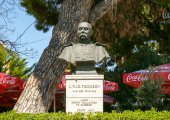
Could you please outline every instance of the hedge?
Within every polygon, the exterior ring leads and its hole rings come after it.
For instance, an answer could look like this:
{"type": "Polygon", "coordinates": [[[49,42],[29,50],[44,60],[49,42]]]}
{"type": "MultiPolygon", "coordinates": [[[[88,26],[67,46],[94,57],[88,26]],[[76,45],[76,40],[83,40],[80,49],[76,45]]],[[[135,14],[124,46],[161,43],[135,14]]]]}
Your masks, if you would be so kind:
{"type": "Polygon", "coordinates": [[[62,112],[54,113],[49,113],[35,114],[31,114],[25,113],[19,114],[14,111],[5,112],[0,114],[0,120],[170,120],[170,111],[162,111],[160,112],[153,109],[150,111],[143,111],[139,110],[133,111],[125,111],[121,113],[115,112],[117,111],[113,111],[110,113],[94,113],[84,114],[82,113],[70,114],[62,112]]]}

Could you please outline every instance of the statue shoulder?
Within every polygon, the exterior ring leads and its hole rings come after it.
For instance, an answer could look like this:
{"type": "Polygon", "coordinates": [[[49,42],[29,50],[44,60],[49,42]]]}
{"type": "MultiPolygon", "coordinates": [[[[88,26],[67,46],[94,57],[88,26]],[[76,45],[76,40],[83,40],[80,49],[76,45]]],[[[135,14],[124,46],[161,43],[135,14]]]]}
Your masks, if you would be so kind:
{"type": "Polygon", "coordinates": [[[106,47],[108,45],[104,44],[101,44],[103,43],[96,42],[95,45],[98,46],[102,46],[106,47]]]}
{"type": "Polygon", "coordinates": [[[71,42],[71,43],[64,45],[62,46],[65,47],[73,46],[74,43],[71,42]]]}

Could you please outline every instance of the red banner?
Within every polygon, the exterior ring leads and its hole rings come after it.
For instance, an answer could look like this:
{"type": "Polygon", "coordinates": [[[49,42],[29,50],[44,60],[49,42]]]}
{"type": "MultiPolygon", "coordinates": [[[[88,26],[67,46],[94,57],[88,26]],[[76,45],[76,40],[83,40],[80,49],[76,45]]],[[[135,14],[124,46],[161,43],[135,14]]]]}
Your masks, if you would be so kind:
{"type": "MultiPolygon", "coordinates": [[[[147,70],[149,69],[143,70],[141,70],[130,73],[127,73],[123,74],[123,82],[128,85],[133,87],[136,88],[140,87],[142,85],[143,81],[151,79],[156,80],[161,79],[165,81],[165,82],[169,82],[170,84],[170,64],[166,64],[164,65],[153,67],[151,71],[147,70]]],[[[164,92],[165,90],[162,91],[166,94],[169,92],[164,92]]],[[[163,88],[166,89],[168,88],[163,88]]]]}

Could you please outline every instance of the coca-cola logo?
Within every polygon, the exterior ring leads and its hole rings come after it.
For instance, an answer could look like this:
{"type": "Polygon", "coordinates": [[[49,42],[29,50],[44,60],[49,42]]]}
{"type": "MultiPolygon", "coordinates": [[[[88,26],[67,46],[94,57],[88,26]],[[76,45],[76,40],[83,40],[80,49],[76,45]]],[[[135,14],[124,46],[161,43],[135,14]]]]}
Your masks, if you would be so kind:
{"type": "Polygon", "coordinates": [[[15,80],[10,80],[8,83],[12,85],[15,83],[15,80]]]}
{"type": "Polygon", "coordinates": [[[170,93],[170,87],[163,87],[162,90],[164,93],[170,93]]]}
{"type": "Polygon", "coordinates": [[[104,91],[107,91],[105,92],[110,91],[116,91],[117,89],[117,88],[115,83],[108,83],[104,84],[104,91]]]}
{"type": "Polygon", "coordinates": [[[138,75],[129,74],[126,79],[127,82],[136,82],[148,80],[148,76],[145,74],[136,74],[138,75]]]}

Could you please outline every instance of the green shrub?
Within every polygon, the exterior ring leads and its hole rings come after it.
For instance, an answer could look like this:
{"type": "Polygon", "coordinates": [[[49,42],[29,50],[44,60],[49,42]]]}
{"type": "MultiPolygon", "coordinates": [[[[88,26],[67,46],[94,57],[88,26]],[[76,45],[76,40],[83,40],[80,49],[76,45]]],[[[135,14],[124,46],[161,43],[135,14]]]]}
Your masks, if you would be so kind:
{"type": "Polygon", "coordinates": [[[110,113],[105,112],[103,113],[96,113],[82,114],[84,113],[68,114],[67,112],[67,114],[63,112],[53,113],[34,114],[29,114],[23,113],[25,114],[19,114],[14,111],[5,112],[0,114],[0,120],[169,120],[170,118],[170,111],[165,111],[159,112],[154,109],[153,109],[149,111],[143,111],[139,110],[133,111],[125,111],[121,113],[115,112],[117,111],[113,111],[110,113]]]}

